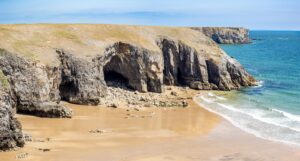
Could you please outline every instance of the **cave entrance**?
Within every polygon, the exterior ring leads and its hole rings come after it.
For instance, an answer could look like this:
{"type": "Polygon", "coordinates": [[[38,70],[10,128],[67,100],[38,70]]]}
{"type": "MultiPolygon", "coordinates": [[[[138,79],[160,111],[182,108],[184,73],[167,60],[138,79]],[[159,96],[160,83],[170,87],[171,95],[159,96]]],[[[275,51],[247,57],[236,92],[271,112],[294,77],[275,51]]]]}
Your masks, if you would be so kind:
{"type": "Polygon", "coordinates": [[[125,70],[131,70],[127,68],[131,65],[130,64],[119,56],[116,55],[111,58],[104,67],[103,69],[104,75],[104,79],[107,85],[107,86],[116,87],[128,90],[130,90],[132,89],[130,85],[129,80],[130,76],[128,74],[130,72],[125,70]],[[124,75],[125,72],[127,75],[124,75]]]}
{"type": "Polygon", "coordinates": [[[65,76],[63,74],[62,79],[62,80],[59,87],[60,95],[61,99],[65,101],[70,101],[69,98],[75,96],[79,93],[78,85],[76,84],[75,80],[71,79],[69,78],[71,77],[65,76]]]}
{"type": "Polygon", "coordinates": [[[177,70],[176,80],[177,78],[177,85],[180,86],[185,86],[185,81],[182,75],[182,73],[179,67],[177,70]]]}
{"type": "Polygon", "coordinates": [[[107,86],[123,88],[124,89],[131,89],[129,85],[129,80],[121,74],[115,71],[111,70],[104,70],[104,78],[107,85],[107,86]]]}

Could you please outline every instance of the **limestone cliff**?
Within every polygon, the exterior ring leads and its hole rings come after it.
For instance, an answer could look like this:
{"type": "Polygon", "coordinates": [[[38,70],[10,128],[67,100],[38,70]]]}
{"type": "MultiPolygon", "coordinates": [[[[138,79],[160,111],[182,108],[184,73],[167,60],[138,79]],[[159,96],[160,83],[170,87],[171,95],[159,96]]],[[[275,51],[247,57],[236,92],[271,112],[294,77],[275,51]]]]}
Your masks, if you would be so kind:
{"type": "Polygon", "coordinates": [[[171,85],[188,86],[195,89],[216,90],[231,90],[254,85],[255,79],[245,71],[241,64],[229,56],[213,41],[198,31],[188,28],[156,27],[105,25],[1,25],[0,31],[0,71],[5,79],[8,93],[1,90],[0,126],[0,135],[5,136],[7,132],[11,134],[7,140],[8,144],[0,144],[0,150],[7,147],[22,146],[20,126],[13,117],[12,108],[16,107],[18,113],[30,114],[42,117],[71,117],[72,111],[60,104],[61,100],[77,104],[96,105],[101,104],[109,99],[107,92],[110,80],[118,80],[130,89],[142,92],[153,92],[160,93],[164,92],[164,85],[171,85]]]}
{"type": "Polygon", "coordinates": [[[42,117],[71,117],[71,111],[65,107],[58,104],[60,101],[60,97],[58,87],[60,84],[60,72],[57,67],[52,68],[45,66],[42,64],[35,63],[28,61],[21,57],[15,55],[4,50],[0,50],[0,67],[1,71],[7,79],[11,89],[12,93],[12,98],[16,105],[18,113],[30,114],[42,117]]]}
{"type": "Polygon", "coordinates": [[[226,27],[192,27],[194,30],[202,32],[202,33],[211,38],[217,43],[222,44],[241,44],[250,43],[249,30],[248,30],[244,28],[226,27]]]}
{"type": "Polygon", "coordinates": [[[13,100],[12,99],[11,95],[10,86],[7,79],[3,74],[1,70],[0,72],[0,150],[8,150],[17,147],[21,147],[25,144],[24,143],[21,125],[18,121],[14,116],[15,110],[14,105],[15,105],[13,100]]]}
{"type": "Polygon", "coordinates": [[[214,90],[228,90],[237,89],[243,86],[251,86],[255,81],[253,77],[248,74],[238,62],[224,53],[217,58],[210,58],[208,53],[204,50],[197,50],[184,43],[180,41],[175,42],[167,39],[163,39],[160,44],[163,53],[164,59],[164,80],[165,84],[172,85],[186,85],[193,89],[214,90]]]}

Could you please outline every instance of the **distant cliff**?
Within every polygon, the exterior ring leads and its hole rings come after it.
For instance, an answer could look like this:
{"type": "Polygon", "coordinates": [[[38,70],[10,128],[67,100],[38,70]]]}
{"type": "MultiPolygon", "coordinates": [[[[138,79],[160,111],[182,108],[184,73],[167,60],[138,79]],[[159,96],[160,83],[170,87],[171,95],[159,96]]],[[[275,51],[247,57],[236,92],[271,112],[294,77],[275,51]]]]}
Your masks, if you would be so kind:
{"type": "Polygon", "coordinates": [[[213,41],[200,32],[187,28],[163,27],[126,26],[118,25],[0,25],[0,58],[1,86],[7,90],[0,93],[0,125],[5,125],[0,128],[0,138],[6,137],[6,144],[0,144],[0,149],[8,149],[17,146],[23,146],[21,127],[13,116],[12,109],[16,109],[18,113],[28,114],[43,117],[59,117],[68,118],[72,116],[72,111],[62,105],[61,100],[76,104],[93,105],[101,104],[107,97],[108,79],[117,79],[133,90],[141,92],[153,92],[160,93],[164,92],[164,85],[172,85],[187,86],[194,89],[203,90],[230,90],[255,85],[255,80],[242,66],[239,62],[229,56],[213,41]]]}
{"type": "Polygon", "coordinates": [[[192,29],[202,32],[202,33],[211,38],[217,43],[222,44],[243,44],[250,43],[249,30],[244,28],[225,27],[192,27],[192,29]]]}

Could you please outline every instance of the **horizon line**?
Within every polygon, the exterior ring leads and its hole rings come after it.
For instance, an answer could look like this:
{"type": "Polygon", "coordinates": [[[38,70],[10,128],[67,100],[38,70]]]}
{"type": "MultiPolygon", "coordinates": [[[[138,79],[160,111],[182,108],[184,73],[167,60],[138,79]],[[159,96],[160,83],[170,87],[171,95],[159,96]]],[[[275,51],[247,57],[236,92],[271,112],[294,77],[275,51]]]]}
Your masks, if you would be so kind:
{"type": "Polygon", "coordinates": [[[250,31],[300,31],[300,29],[264,29],[254,28],[250,28],[243,26],[205,26],[207,25],[200,26],[190,25],[192,26],[184,25],[160,25],[134,24],[116,23],[96,23],[88,22],[90,23],[82,22],[74,22],[70,23],[60,22],[36,22],[30,23],[32,22],[26,23],[27,22],[13,23],[1,23],[0,21],[0,25],[48,25],[46,24],[51,25],[118,25],[137,26],[156,27],[195,27],[213,27],[232,28],[244,28],[249,30],[250,31]]]}

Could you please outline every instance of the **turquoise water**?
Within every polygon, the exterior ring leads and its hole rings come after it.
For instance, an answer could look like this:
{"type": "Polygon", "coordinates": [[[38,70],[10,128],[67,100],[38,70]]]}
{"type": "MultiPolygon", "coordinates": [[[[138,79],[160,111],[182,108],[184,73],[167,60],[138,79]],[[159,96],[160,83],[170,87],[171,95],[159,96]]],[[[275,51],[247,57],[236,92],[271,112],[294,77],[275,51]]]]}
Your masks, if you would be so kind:
{"type": "Polygon", "coordinates": [[[260,86],[256,87],[247,88],[237,91],[227,93],[221,92],[210,92],[198,97],[207,109],[211,111],[219,114],[231,122],[238,127],[246,131],[259,137],[271,140],[283,142],[291,144],[300,145],[300,32],[294,31],[252,31],[250,34],[251,38],[254,39],[252,44],[238,45],[222,45],[221,47],[231,56],[237,59],[246,69],[250,73],[255,76],[256,79],[260,81],[260,86]]]}

